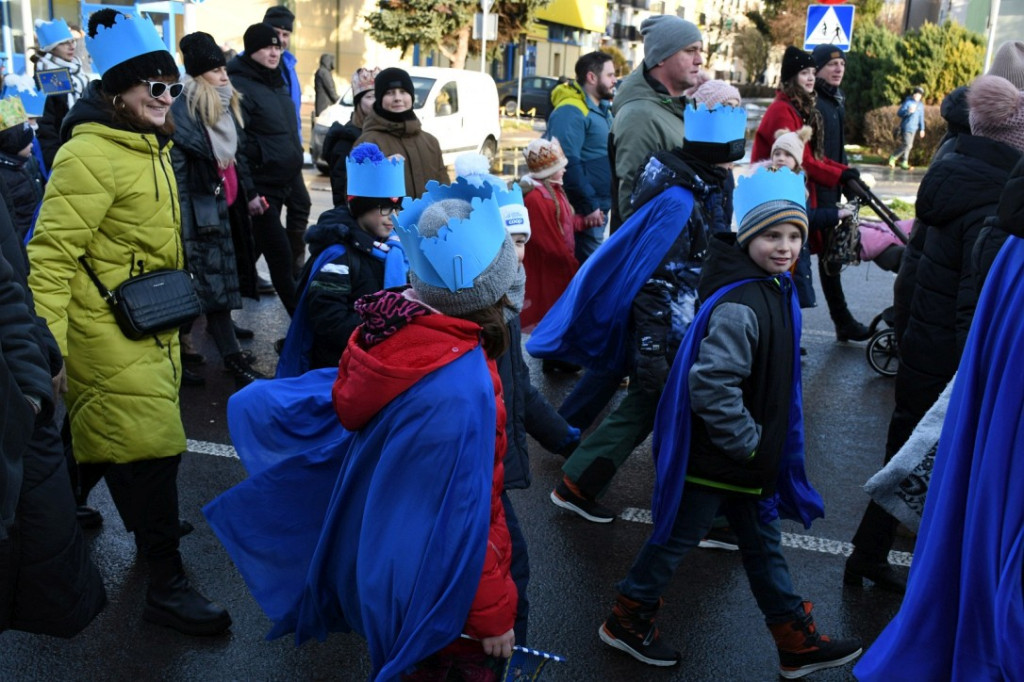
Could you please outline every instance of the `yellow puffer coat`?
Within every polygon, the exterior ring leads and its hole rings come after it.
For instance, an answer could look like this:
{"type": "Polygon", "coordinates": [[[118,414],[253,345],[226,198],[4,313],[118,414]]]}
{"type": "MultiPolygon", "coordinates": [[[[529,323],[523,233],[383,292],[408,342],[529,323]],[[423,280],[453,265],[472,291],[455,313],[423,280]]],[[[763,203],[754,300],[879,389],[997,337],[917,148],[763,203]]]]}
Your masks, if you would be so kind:
{"type": "Polygon", "coordinates": [[[28,252],[31,268],[29,280],[38,313],[45,318],[65,357],[69,390],[66,396],[76,457],[81,462],[121,463],[177,455],[185,450],[185,436],[179,408],[180,362],[177,330],[133,342],[122,334],[111,311],[77,259],[82,255],[110,290],[135,273],[183,266],[178,198],[168,144],[161,150],[156,135],[119,130],[97,122],[82,122],[73,128],[72,137],[58,151],[28,252]]]}

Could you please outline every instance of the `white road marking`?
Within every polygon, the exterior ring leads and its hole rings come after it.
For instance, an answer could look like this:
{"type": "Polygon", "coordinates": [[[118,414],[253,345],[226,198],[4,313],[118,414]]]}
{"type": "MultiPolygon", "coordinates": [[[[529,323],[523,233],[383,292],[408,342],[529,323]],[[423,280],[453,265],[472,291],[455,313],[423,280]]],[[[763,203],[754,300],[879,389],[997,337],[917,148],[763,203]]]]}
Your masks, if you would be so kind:
{"type": "MultiPolygon", "coordinates": [[[[782,533],[782,544],[786,547],[848,557],[854,548],[850,543],[804,535],[789,533],[782,533]]],[[[238,459],[237,451],[231,445],[187,439],[187,448],[189,452],[238,459]]],[[[650,510],[637,508],[625,508],[618,517],[624,521],[652,525],[652,518],[650,510]]],[[[891,551],[888,558],[891,563],[902,566],[910,566],[913,555],[911,553],[891,551]]]]}
{"type": "MultiPolygon", "coordinates": [[[[849,556],[854,549],[851,543],[810,536],[783,532],[782,537],[782,545],[786,547],[842,556],[849,556]]],[[[652,525],[652,518],[650,510],[637,508],[625,508],[618,517],[625,521],[652,525]]],[[[909,567],[913,557],[912,553],[891,551],[889,555],[889,561],[896,565],[909,567]]]]}

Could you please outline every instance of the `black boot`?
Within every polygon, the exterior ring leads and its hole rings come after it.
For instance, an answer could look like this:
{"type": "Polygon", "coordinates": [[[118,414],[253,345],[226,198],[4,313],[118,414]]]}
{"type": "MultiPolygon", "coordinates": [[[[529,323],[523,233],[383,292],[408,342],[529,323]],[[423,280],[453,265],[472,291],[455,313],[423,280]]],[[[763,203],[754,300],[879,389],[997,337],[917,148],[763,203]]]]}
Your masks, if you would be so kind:
{"type": "Polygon", "coordinates": [[[254,360],[252,355],[242,351],[225,356],[224,361],[225,370],[233,374],[236,380],[241,384],[246,385],[258,379],[267,379],[272,378],[257,370],[254,365],[254,360]]]}
{"type": "Polygon", "coordinates": [[[174,629],[186,635],[205,636],[221,634],[231,626],[231,619],[226,610],[218,604],[209,600],[191,586],[182,566],[180,554],[170,559],[151,562],[151,573],[143,619],[149,622],[174,629]]]}
{"type": "Polygon", "coordinates": [[[867,341],[872,335],[870,329],[865,325],[855,320],[848,311],[847,316],[842,322],[836,322],[835,325],[837,341],[843,342],[850,341],[867,341]]]}
{"type": "Polygon", "coordinates": [[[817,632],[816,625],[811,614],[812,604],[807,601],[801,603],[800,615],[793,620],[768,626],[775,641],[780,661],[780,675],[787,679],[797,679],[817,670],[843,665],[857,658],[863,650],[859,638],[833,639],[817,632]]]}
{"type": "Polygon", "coordinates": [[[662,642],[657,628],[653,622],[662,603],[660,599],[653,603],[643,603],[632,600],[620,594],[617,598],[611,614],[601,626],[598,633],[603,642],[632,656],[639,661],[653,666],[666,667],[677,665],[681,658],[680,653],[662,642]]]}
{"type": "Polygon", "coordinates": [[[846,561],[843,581],[845,585],[854,586],[862,586],[865,579],[871,581],[879,589],[900,594],[905,594],[907,586],[907,576],[905,570],[901,571],[885,560],[873,561],[859,553],[855,550],[846,561]]]}
{"type": "Polygon", "coordinates": [[[868,339],[871,335],[869,328],[857,321],[849,311],[842,286],[840,273],[829,273],[819,259],[819,281],[832,319],[835,326],[837,340],[841,342],[850,341],[863,341],[868,339]]]}

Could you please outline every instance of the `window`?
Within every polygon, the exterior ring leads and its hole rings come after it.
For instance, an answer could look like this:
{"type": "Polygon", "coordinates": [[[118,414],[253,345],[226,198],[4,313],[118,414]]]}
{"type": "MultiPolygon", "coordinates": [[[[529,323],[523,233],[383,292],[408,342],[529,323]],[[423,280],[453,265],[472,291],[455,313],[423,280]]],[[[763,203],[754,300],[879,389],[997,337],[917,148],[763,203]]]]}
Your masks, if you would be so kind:
{"type": "Polygon", "coordinates": [[[456,83],[453,81],[444,85],[441,89],[435,101],[435,112],[437,116],[445,116],[453,114],[458,111],[458,96],[456,83]]]}

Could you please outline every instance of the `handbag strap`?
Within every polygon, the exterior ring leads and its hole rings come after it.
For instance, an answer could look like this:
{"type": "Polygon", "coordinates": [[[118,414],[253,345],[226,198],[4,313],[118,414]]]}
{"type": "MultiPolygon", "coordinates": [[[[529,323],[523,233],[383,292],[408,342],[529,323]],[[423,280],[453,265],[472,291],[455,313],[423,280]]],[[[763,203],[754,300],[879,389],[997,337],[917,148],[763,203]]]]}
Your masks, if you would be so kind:
{"type": "Polygon", "coordinates": [[[78,260],[84,268],[87,274],[93,282],[99,291],[103,299],[109,304],[114,305],[117,299],[116,294],[105,287],[91,267],[88,264],[84,256],[79,256],[78,260]]]}

